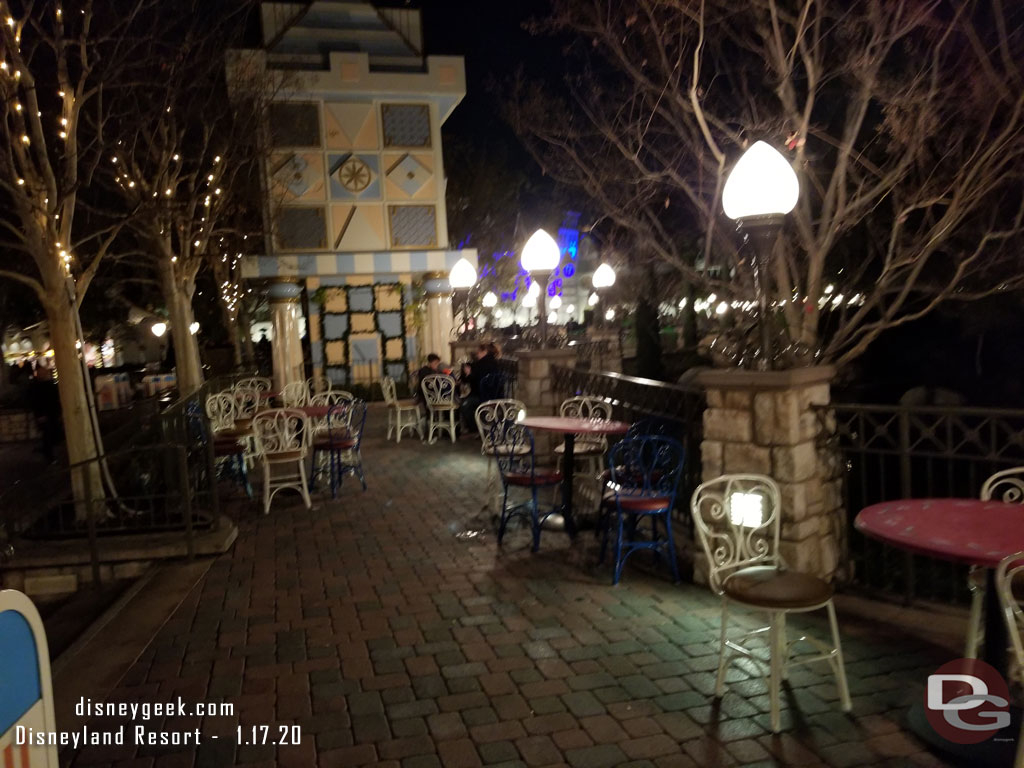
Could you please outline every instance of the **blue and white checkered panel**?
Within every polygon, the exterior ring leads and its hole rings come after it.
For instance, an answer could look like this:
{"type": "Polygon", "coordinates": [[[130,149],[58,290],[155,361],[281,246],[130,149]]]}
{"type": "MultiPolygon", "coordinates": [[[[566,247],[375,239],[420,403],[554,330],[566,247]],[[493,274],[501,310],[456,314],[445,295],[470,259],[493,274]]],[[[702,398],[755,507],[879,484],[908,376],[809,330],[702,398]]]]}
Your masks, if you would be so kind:
{"type": "Polygon", "coordinates": [[[285,254],[277,256],[244,256],[242,263],[242,276],[247,279],[270,278],[296,278],[319,277],[323,286],[347,284],[346,275],[371,275],[374,282],[392,282],[396,274],[416,273],[430,271],[448,272],[462,257],[474,264],[478,263],[476,249],[448,250],[428,250],[358,253],[331,253],[285,254]]]}
{"type": "Polygon", "coordinates": [[[347,368],[335,366],[328,366],[326,369],[326,374],[334,386],[335,385],[347,385],[349,382],[349,376],[347,368]]]}
{"type": "Polygon", "coordinates": [[[391,241],[393,247],[432,245],[436,243],[436,211],[434,205],[404,205],[402,206],[389,206],[389,214],[391,241]]]}
{"type": "Polygon", "coordinates": [[[386,373],[398,382],[404,380],[407,373],[406,365],[403,363],[387,363],[385,366],[386,373]]]}
{"type": "Polygon", "coordinates": [[[384,146],[389,147],[427,147],[431,146],[429,106],[425,105],[399,104],[388,104],[381,107],[384,139],[384,146]]]}

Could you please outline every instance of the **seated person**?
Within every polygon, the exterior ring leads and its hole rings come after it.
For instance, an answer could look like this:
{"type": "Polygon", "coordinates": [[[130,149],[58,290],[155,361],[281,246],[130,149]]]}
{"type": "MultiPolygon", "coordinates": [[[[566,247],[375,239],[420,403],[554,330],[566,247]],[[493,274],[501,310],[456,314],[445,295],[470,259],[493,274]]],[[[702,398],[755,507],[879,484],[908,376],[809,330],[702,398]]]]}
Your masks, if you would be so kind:
{"type": "Polygon", "coordinates": [[[500,372],[496,361],[500,355],[500,350],[494,342],[487,344],[480,344],[476,352],[477,360],[470,364],[465,365],[463,371],[463,380],[468,384],[469,390],[467,396],[463,398],[460,410],[460,417],[465,431],[475,431],[475,410],[483,401],[483,396],[481,392],[481,383],[486,376],[500,372]]]}
{"type": "Polygon", "coordinates": [[[419,405],[425,405],[425,398],[422,391],[422,383],[427,376],[441,373],[440,368],[440,357],[435,353],[430,353],[427,357],[426,365],[420,368],[416,376],[415,384],[413,394],[414,401],[419,405]]]}

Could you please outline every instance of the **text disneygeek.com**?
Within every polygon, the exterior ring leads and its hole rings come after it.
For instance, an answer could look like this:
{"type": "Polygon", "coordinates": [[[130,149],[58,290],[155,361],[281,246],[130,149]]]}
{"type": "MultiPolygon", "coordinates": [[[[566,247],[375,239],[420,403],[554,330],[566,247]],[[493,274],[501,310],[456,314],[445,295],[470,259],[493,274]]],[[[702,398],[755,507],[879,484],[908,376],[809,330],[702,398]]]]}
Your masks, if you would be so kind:
{"type": "MultiPolygon", "coordinates": [[[[15,727],[15,743],[19,745],[40,746],[49,745],[79,747],[97,745],[122,745],[126,743],[149,746],[169,746],[196,745],[209,741],[233,741],[241,745],[296,745],[301,743],[301,726],[284,724],[236,726],[234,734],[225,734],[221,728],[216,735],[204,736],[200,727],[181,731],[166,727],[172,723],[166,721],[157,729],[144,724],[122,724],[105,727],[99,722],[94,721],[75,730],[55,731],[42,730],[20,725],[15,727]]],[[[77,717],[92,718],[112,717],[136,721],[148,721],[155,718],[194,717],[233,717],[235,708],[230,702],[204,702],[188,703],[179,697],[175,701],[159,702],[96,702],[87,698],[80,699],[75,708],[77,717]]]]}

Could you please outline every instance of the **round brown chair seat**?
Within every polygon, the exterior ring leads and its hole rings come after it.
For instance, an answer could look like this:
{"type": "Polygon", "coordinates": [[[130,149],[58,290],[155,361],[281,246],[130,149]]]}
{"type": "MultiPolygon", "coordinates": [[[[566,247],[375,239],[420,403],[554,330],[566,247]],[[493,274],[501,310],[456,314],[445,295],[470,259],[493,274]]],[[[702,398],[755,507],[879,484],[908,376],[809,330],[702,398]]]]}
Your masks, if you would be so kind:
{"type": "Polygon", "coordinates": [[[518,486],[533,486],[555,485],[562,482],[562,472],[552,469],[538,469],[535,470],[533,478],[529,473],[509,473],[504,476],[508,484],[518,486]]]}
{"type": "Polygon", "coordinates": [[[723,584],[723,590],[726,596],[738,602],[761,608],[782,610],[808,608],[823,604],[833,596],[834,590],[830,584],[812,575],[793,571],[780,570],[774,566],[751,566],[737,571],[728,577],[723,584]]]}
{"type": "Polygon", "coordinates": [[[294,451],[289,451],[270,453],[263,456],[264,460],[268,463],[280,463],[298,461],[303,457],[303,451],[299,450],[292,450],[294,451]]]}

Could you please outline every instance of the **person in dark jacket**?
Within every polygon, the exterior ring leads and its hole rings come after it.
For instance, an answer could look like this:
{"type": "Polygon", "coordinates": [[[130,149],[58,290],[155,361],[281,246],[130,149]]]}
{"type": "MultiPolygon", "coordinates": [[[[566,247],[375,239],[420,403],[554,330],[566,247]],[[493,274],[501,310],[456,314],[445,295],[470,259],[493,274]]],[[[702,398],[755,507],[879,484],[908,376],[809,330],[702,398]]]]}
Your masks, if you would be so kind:
{"type": "Polygon", "coordinates": [[[477,361],[463,365],[463,380],[469,385],[469,393],[463,400],[460,411],[460,417],[465,431],[471,432],[475,431],[475,416],[476,408],[487,398],[493,397],[493,393],[483,391],[482,382],[488,375],[501,373],[497,361],[501,351],[494,342],[486,344],[480,344],[476,353],[477,361]]]}
{"type": "Polygon", "coordinates": [[[440,373],[440,356],[434,353],[430,353],[427,357],[427,363],[419,369],[416,378],[415,388],[413,394],[414,401],[420,404],[425,404],[425,399],[422,390],[422,383],[427,376],[440,373]]]}

